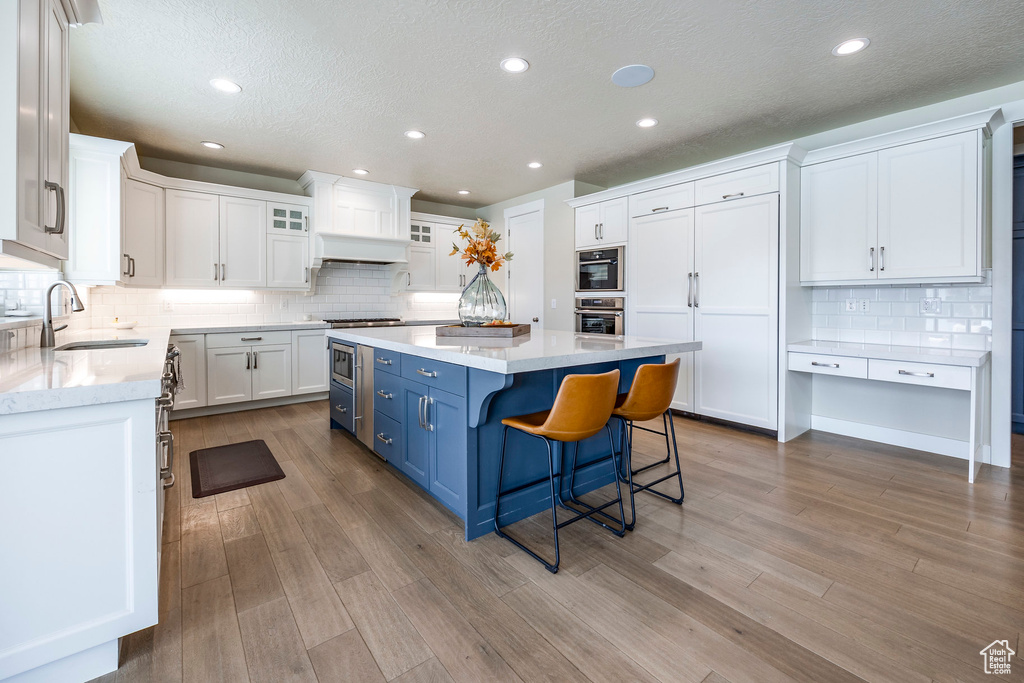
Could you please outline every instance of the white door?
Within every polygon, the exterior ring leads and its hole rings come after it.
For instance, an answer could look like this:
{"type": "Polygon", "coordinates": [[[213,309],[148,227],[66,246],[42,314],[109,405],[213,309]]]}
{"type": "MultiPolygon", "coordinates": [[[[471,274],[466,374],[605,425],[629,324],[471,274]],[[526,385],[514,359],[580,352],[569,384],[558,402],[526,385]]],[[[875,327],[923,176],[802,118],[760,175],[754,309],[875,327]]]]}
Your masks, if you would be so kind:
{"type": "Polygon", "coordinates": [[[703,342],[703,350],[695,353],[694,403],[699,414],[769,429],[777,429],[779,196],[775,193],[697,207],[695,218],[695,264],[695,338],[703,342]]]}
{"type": "Polygon", "coordinates": [[[577,250],[595,247],[600,243],[598,232],[601,216],[600,203],[581,207],[575,209],[575,242],[577,250]]]}
{"type": "Polygon", "coordinates": [[[801,171],[801,282],[876,280],[878,259],[877,248],[878,223],[877,200],[877,152],[806,166],[801,171]]]}
{"type": "Polygon", "coordinates": [[[208,405],[218,405],[252,400],[253,395],[252,384],[252,347],[248,346],[207,349],[207,373],[208,405]]]}
{"type": "Polygon", "coordinates": [[[601,245],[626,243],[628,233],[628,196],[600,203],[600,217],[598,233],[601,245]]]}
{"type": "Polygon", "coordinates": [[[292,362],[292,353],[291,344],[255,346],[252,349],[252,399],[257,400],[284,397],[292,394],[292,380],[291,376],[292,362]]]}
{"type": "Polygon", "coordinates": [[[265,201],[221,196],[219,200],[220,210],[220,245],[221,285],[232,287],[265,287],[267,283],[266,272],[266,227],[267,209],[265,201]]]}
{"type": "Polygon", "coordinates": [[[175,335],[170,337],[170,343],[177,346],[181,354],[178,366],[181,370],[179,390],[175,397],[174,410],[181,410],[205,406],[207,402],[207,381],[205,335],[175,335]]]}
{"type": "Polygon", "coordinates": [[[293,331],[291,348],[292,356],[292,381],[291,394],[296,395],[327,391],[329,390],[327,339],[324,330],[310,330],[308,331],[293,331]]]}
{"type": "Polygon", "coordinates": [[[219,199],[217,195],[169,189],[165,191],[166,269],[166,285],[171,286],[195,286],[208,288],[218,286],[220,281],[219,223],[220,219],[219,199]]]}
{"type": "Polygon", "coordinates": [[[309,283],[308,240],[306,236],[286,236],[272,233],[268,233],[267,240],[267,287],[274,289],[290,289],[307,288],[309,283]]]}
{"type": "Polygon", "coordinates": [[[435,251],[434,247],[412,246],[408,250],[408,272],[406,278],[406,289],[410,291],[433,291],[435,286],[435,270],[436,264],[435,251]]]}
{"type": "Polygon", "coordinates": [[[544,200],[538,201],[504,210],[506,250],[514,254],[514,258],[506,264],[506,288],[509,313],[508,318],[513,323],[528,323],[543,329],[544,319],[544,200]]]}
{"type": "Polygon", "coordinates": [[[459,226],[434,223],[435,254],[435,291],[461,292],[471,279],[469,275],[471,271],[465,266],[465,262],[457,255],[451,255],[453,242],[456,242],[455,232],[459,226]]]}
{"type": "MultiPolygon", "coordinates": [[[[41,87],[45,83],[41,44],[43,40],[43,12],[38,0],[19,0],[17,9],[7,4],[19,21],[17,60],[10,62],[12,68],[17,64],[17,72],[9,75],[17,81],[18,104],[17,108],[17,184],[15,197],[17,205],[17,241],[38,250],[46,251],[47,236],[43,229],[43,207],[48,199],[43,192],[41,147],[43,116],[41,110],[43,106],[41,87]]],[[[8,115],[15,115],[13,106],[8,115]]],[[[13,139],[6,144],[15,144],[13,139]]]]}
{"type": "MultiPolygon", "coordinates": [[[[627,335],[686,341],[693,341],[693,272],[694,212],[691,208],[643,216],[633,220],[629,236],[628,260],[627,335]]],[[[678,410],[694,412],[692,393],[693,353],[667,356],[669,363],[677,357],[681,359],[678,381],[672,407],[678,410]]]]}
{"type": "Polygon", "coordinates": [[[127,265],[128,275],[128,283],[134,286],[159,286],[163,284],[164,268],[164,222],[165,216],[164,189],[129,179],[124,184],[123,245],[123,253],[129,256],[127,265]]]}
{"type": "Polygon", "coordinates": [[[979,252],[978,227],[981,223],[979,176],[980,130],[962,133],[883,150],[878,153],[878,221],[879,278],[913,278],[975,276],[979,274],[979,252]]]}
{"type": "Polygon", "coordinates": [[[44,21],[45,37],[44,67],[46,75],[44,94],[46,103],[42,122],[44,135],[44,180],[59,184],[58,192],[46,192],[43,214],[46,226],[63,228],[56,232],[51,231],[47,236],[46,251],[62,259],[68,259],[67,200],[68,176],[69,130],[68,24],[60,0],[46,0],[44,21]]]}

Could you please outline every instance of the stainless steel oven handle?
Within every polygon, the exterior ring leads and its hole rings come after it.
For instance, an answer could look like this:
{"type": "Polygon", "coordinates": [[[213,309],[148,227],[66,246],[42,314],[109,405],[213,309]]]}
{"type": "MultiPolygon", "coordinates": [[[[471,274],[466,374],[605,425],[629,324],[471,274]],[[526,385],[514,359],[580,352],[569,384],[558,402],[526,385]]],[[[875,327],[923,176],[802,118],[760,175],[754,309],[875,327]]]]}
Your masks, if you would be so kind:
{"type": "MultiPolygon", "coordinates": [[[[360,387],[359,379],[361,371],[361,365],[358,363],[353,363],[353,387],[354,407],[355,413],[354,420],[359,420],[363,418],[358,412],[360,405],[359,395],[357,393],[360,387]]],[[[354,358],[358,358],[358,354],[354,354],[354,358]]]]}
{"type": "Polygon", "coordinates": [[[174,458],[174,439],[173,434],[169,431],[162,431],[158,436],[160,443],[167,446],[168,459],[165,466],[161,468],[160,475],[160,479],[165,480],[164,489],[174,486],[174,476],[173,472],[174,458]]]}
{"type": "Polygon", "coordinates": [[[598,264],[613,264],[617,263],[617,259],[610,259],[604,259],[581,261],[580,264],[581,266],[585,265],[598,264]]]}

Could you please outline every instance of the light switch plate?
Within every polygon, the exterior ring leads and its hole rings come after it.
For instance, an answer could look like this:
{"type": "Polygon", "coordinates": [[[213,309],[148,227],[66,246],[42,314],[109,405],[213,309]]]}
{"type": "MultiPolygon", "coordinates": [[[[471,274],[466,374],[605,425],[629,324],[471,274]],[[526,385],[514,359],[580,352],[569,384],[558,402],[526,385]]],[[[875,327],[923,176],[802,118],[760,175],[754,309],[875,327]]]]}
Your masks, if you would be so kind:
{"type": "Polygon", "coordinates": [[[863,313],[869,312],[870,308],[870,299],[859,299],[858,302],[859,303],[858,310],[863,313]]]}
{"type": "Polygon", "coordinates": [[[941,313],[942,305],[942,299],[935,297],[922,297],[920,300],[920,314],[932,315],[941,313]]]}
{"type": "Polygon", "coordinates": [[[551,309],[556,309],[556,299],[552,298],[551,301],[551,309]]]}

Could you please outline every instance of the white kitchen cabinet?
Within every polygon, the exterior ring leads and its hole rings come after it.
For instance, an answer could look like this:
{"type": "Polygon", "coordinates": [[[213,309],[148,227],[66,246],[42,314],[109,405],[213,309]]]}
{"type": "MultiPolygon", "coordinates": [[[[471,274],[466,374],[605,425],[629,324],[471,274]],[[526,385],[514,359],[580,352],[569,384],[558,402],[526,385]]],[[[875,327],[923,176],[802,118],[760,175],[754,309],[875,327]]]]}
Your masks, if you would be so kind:
{"type": "Polygon", "coordinates": [[[436,262],[435,251],[434,247],[412,246],[408,250],[408,271],[406,277],[406,291],[433,291],[436,279],[436,262]]]}
{"type": "Polygon", "coordinates": [[[298,205],[267,201],[267,226],[268,234],[275,233],[285,235],[299,236],[308,234],[309,216],[308,207],[298,205]]]}
{"type": "Polygon", "coordinates": [[[400,237],[396,220],[397,208],[397,198],[391,186],[350,180],[344,185],[336,185],[334,195],[333,218],[333,231],[338,233],[367,236],[392,237],[400,237]]]}
{"type": "Polygon", "coordinates": [[[778,426],[778,300],[779,194],[773,193],[696,207],[694,226],[694,336],[705,344],[695,355],[694,386],[695,413],[772,430],[778,426]]]}
{"type": "Polygon", "coordinates": [[[268,232],[266,252],[267,264],[267,281],[266,286],[271,289],[308,289],[310,273],[309,268],[309,248],[308,239],[305,235],[297,236],[284,235],[268,232]]]}
{"type": "Polygon", "coordinates": [[[290,343],[286,344],[253,346],[252,351],[252,386],[251,395],[253,400],[260,400],[284,397],[292,394],[292,348],[290,343]]]}
{"type": "Polygon", "coordinates": [[[217,287],[220,282],[220,204],[218,195],[173,189],[168,189],[165,193],[166,223],[166,286],[171,287],[217,287]]]}
{"type": "Polygon", "coordinates": [[[408,270],[405,290],[410,291],[453,292],[461,292],[468,283],[468,272],[459,256],[451,254],[452,244],[462,242],[455,234],[459,227],[473,221],[431,215],[413,214],[410,226],[410,240],[408,270]]]}
{"type": "Polygon", "coordinates": [[[444,292],[461,292],[468,283],[470,271],[458,254],[451,255],[453,243],[462,241],[454,235],[460,226],[441,223],[434,223],[435,241],[435,291],[444,292]]]}
{"type": "Polygon", "coordinates": [[[327,342],[324,330],[319,329],[313,330],[297,330],[292,332],[291,350],[292,358],[292,381],[291,394],[296,395],[328,391],[329,385],[327,342]]]}
{"type": "MultiPolygon", "coordinates": [[[[627,257],[629,262],[627,290],[628,294],[627,333],[632,335],[693,341],[693,248],[694,213],[692,208],[645,215],[633,220],[630,229],[627,257]]],[[[680,369],[672,408],[694,413],[692,376],[694,353],[667,356],[667,362],[680,357],[680,369]]]]}
{"type": "Polygon", "coordinates": [[[8,142],[0,152],[0,175],[10,180],[0,184],[0,203],[9,213],[0,223],[0,257],[14,257],[53,267],[68,256],[68,232],[66,207],[68,180],[69,90],[68,63],[68,23],[60,0],[8,0],[0,10],[0,25],[5,49],[0,57],[0,79],[5,120],[11,121],[8,142]]]}
{"type": "Polygon", "coordinates": [[[699,205],[731,200],[779,191],[779,164],[771,163],[700,179],[695,182],[695,201],[699,205]]]}
{"type": "Polygon", "coordinates": [[[624,244],[628,239],[629,214],[628,197],[622,197],[576,208],[576,250],[592,247],[609,245],[624,244]]]}
{"type": "Polygon", "coordinates": [[[127,278],[126,284],[133,286],[162,286],[164,278],[164,229],[165,213],[163,188],[126,178],[123,190],[123,257],[127,260],[121,273],[127,278]]]}
{"type": "Polygon", "coordinates": [[[882,150],[878,154],[878,241],[879,255],[878,278],[935,278],[978,275],[980,255],[979,227],[982,223],[979,160],[981,149],[981,131],[967,132],[882,150]]]}
{"type": "Polygon", "coordinates": [[[180,352],[180,359],[176,365],[180,368],[179,385],[179,393],[175,395],[174,411],[207,406],[207,358],[205,342],[205,335],[201,334],[194,335],[174,335],[170,337],[170,343],[176,345],[180,352]]]}
{"type": "Polygon", "coordinates": [[[220,218],[219,222],[220,240],[219,248],[220,258],[220,282],[222,286],[249,288],[261,288],[266,286],[266,234],[267,206],[265,201],[236,197],[220,196],[219,200],[220,218]]]}
{"type": "Polygon", "coordinates": [[[207,404],[211,406],[252,400],[252,346],[237,346],[231,347],[207,348],[207,383],[208,397],[207,404]]]}
{"type": "Polygon", "coordinates": [[[874,280],[877,255],[877,154],[872,153],[839,159],[805,167],[801,171],[801,280],[805,282],[874,280]]]}

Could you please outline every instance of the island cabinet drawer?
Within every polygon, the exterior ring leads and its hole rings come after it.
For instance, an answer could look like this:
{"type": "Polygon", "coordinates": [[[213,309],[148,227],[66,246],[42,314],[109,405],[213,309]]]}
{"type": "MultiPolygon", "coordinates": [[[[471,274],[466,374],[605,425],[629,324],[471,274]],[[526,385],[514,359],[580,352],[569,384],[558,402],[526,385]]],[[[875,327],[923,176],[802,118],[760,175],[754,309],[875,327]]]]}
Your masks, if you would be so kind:
{"type": "Polygon", "coordinates": [[[401,353],[378,348],[373,348],[373,363],[375,370],[379,370],[385,372],[397,375],[401,374],[401,353]]]}
{"type": "Polygon", "coordinates": [[[779,163],[772,163],[698,180],[695,185],[696,204],[700,205],[779,191],[779,163]]]}
{"type": "Polygon", "coordinates": [[[402,357],[402,376],[410,380],[460,396],[465,396],[467,392],[467,367],[405,354],[402,357]]]}
{"type": "Polygon", "coordinates": [[[292,344],[291,331],[251,332],[206,334],[206,348],[220,348],[238,346],[252,346],[286,344],[292,344]]]}
{"type": "Polygon", "coordinates": [[[331,420],[350,432],[354,432],[354,397],[351,389],[332,382],[330,390],[330,414],[331,420]]]}
{"type": "Polygon", "coordinates": [[[374,411],[384,414],[397,421],[401,421],[402,417],[401,398],[401,388],[402,380],[399,376],[378,368],[374,372],[374,411]]]}
{"type": "Polygon", "coordinates": [[[690,182],[637,194],[629,196],[630,217],[635,217],[685,208],[694,207],[694,183],[690,182]]]}
{"type": "Polygon", "coordinates": [[[790,352],[788,363],[789,370],[804,372],[809,372],[847,377],[868,378],[868,363],[867,359],[851,357],[790,352]]]}
{"type": "Polygon", "coordinates": [[[401,462],[402,442],[402,431],[400,423],[388,415],[380,411],[374,411],[374,429],[373,450],[387,461],[397,465],[401,462]]]}
{"type": "Polygon", "coordinates": [[[886,360],[869,360],[869,379],[969,391],[971,387],[972,372],[969,367],[894,361],[886,360]]]}

